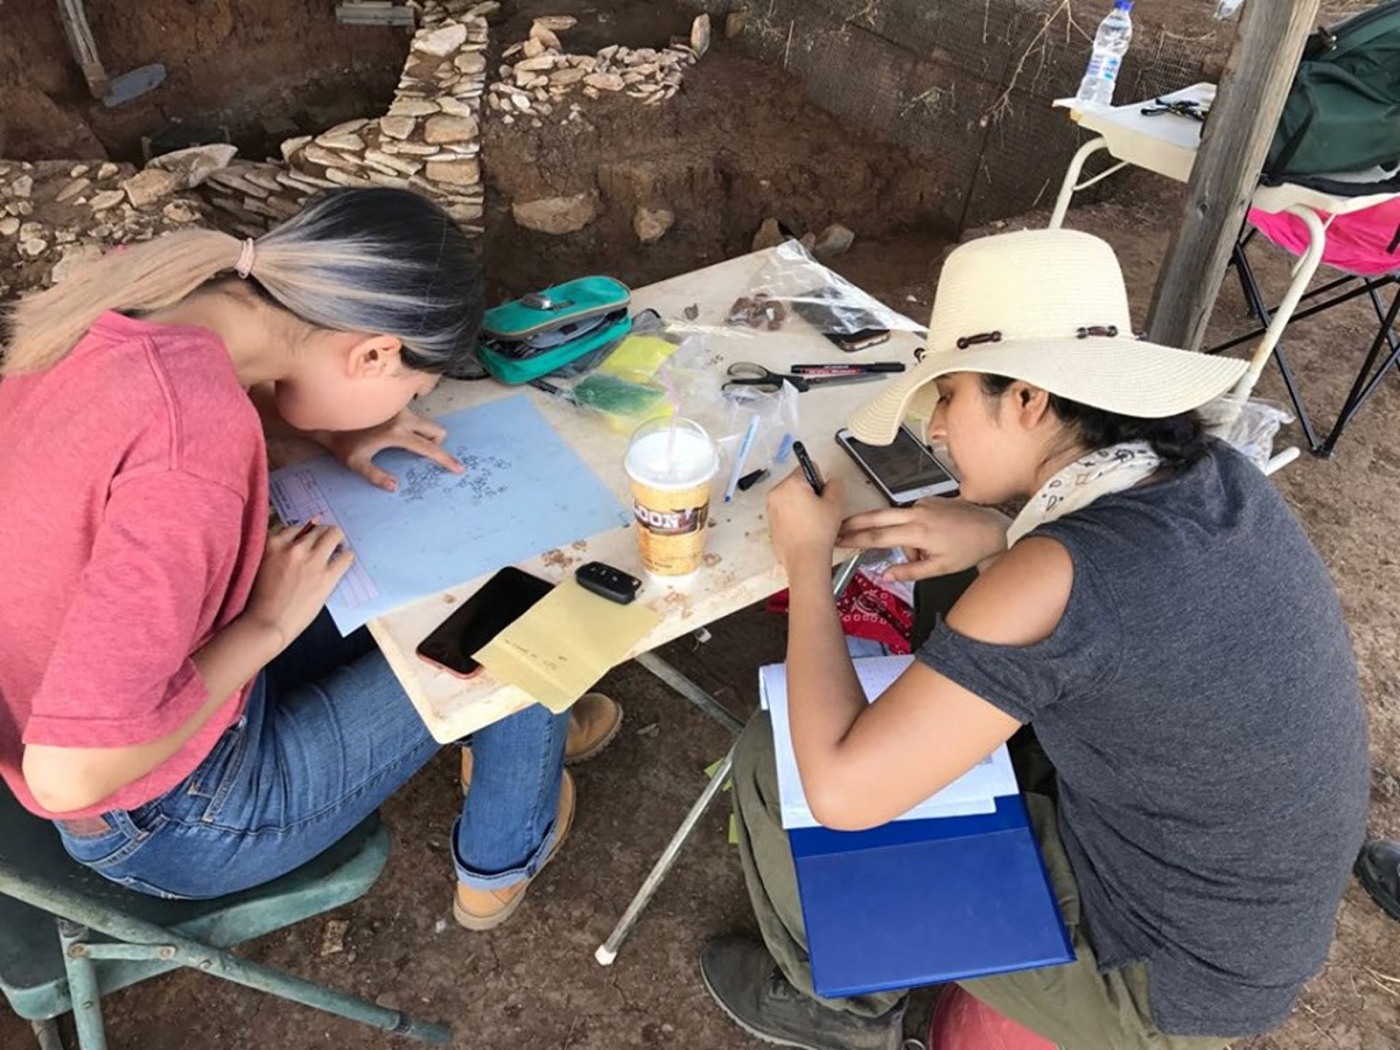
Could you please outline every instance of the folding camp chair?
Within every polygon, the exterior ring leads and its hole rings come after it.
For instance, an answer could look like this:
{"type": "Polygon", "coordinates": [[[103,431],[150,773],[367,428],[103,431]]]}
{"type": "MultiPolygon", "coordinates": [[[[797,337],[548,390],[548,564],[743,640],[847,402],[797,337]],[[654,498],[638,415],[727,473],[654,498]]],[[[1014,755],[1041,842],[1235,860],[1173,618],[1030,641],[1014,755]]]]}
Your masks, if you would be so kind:
{"type": "MultiPolygon", "coordinates": [[[[1259,337],[1248,373],[1233,393],[1241,406],[1270,356],[1276,359],[1312,452],[1331,456],[1345,426],[1400,358],[1400,343],[1393,332],[1400,296],[1385,305],[1380,294],[1400,276],[1400,17],[1400,0],[1384,0],[1342,21],[1311,34],[1303,50],[1264,164],[1262,184],[1254,193],[1247,227],[1232,256],[1247,302],[1262,327],[1212,349],[1218,352],[1259,337]],[[1330,434],[1320,441],[1278,340],[1290,321],[1314,315],[1359,295],[1368,296],[1381,324],[1330,434]],[[1267,307],[1246,250],[1256,231],[1298,256],[1290,285],[1276,308],[1267,307]],[[1319,263],[1341,270],[1345,276],[1307,292],[1319,263]],[[1324,298],[1296,314],[1300,302],[1324,298]]],[[[1125,107],[1085,107],[1071,99],[1057,100],[1081,126],[1100,136],[1083,145],[1070,163],[1050,223],[1051,228],[1062,225],[1071,196],[1130,163],[1187,183],[1200,145],[1201,127],[1214,100],[1215,86],[1203,83],[1125,107]],[[1080,183],[1084,160],[1101,148],[1110,152],[1120,163],[1080,183]]]]}
{"type": "MultiPolygon", "coordinates": [[[[1363,221],[1351,218],[1375,208],[1393,206],[1400,194],[1390,186],[1370,193],[1363,182],[1345,188],[1363,195],[1349,195],[1290,182],[1257,187],[1251,201],[1251,217],[1275,230],[1284,224],[1293,229],[1298,256],[1289,286],[1275,308],[1266,307],[1242,246],[1237,248],[1236,259],[1252,310],[1263,326],[1211,350],[1216,353],[1256,338],[1249,369],[1231,394],[1233,405],[1244,406],[1270,358],[1277,360],[1312,451],[1328,455],[1347,420],[1374,391],[1380,379],[1395,364],[1394,337],[1389,334],[1396,315],[1395,303],[1386,309],[1374,298],[1382,325],[1342,416],[1328,438],[1319,442],[1279,343],[1285,326],[1299,316],[1308,316],[1346,299],[1342,296],[1295,313],[1301,301],[1337,289],[1333,282],[1309,294],[1307,290],[1321,262],[1328,257],[1341,266],[1358,264],[1354,242],[1358,229],[1368,229],[1368,245],[1385,222],[1374,215],[1363,221]],[[1375,366],[1385,346],[1392,350],[1378,370],[1375,366]],[[1336,242],[1329,235],[1330,227],[1339,230],[1336,242]]],[[[1202,83],[1151,99],[1114,107],[1076,110],[1074,99],[1057,100],[1080,126],[1097,134],[1080,148],[1068,167],[1048,226],[1056,229],[1064,224],[1073,195],[1130,164],[1187,183],[1199,148],[1201,123],[1171,111],[1159,116],[1153,107],[1174,103],[1209,106],[1214,97],[1214,85],[1202,83]],[[1081,181],[1085,162],[1098,151],[1107,151],[1118,163],[1081,181]]],[[[1353,289],[1351,295],[1378,293],[1395,276],[1371,274],[1368,288],[1353,289]]],[[[1271,473],[1298,453],[1288,449],[1269,464],[1271,473]]],[[[1365,257],[1377,266],[1384,253],[1371,247],[1365,257]]]]}
{"type": "MultiPolygon", "coordinates": [[[[1278,310],[1268,307],[1248,254],[1249,245],[1259,236],[1298,258],[1292,285],[1322,264],[1342,274],[1301,295],[1294,306],[1309,303],[1304,309],[1292,309],[1283,319],[1283,326],[1318,314],[1360,296],[1367,296],[1377,317],[1378,328],[1331,430],[1322,438],[1305,405],[1280,341],[1270,347],[1310,449],[1320,456],[1331,457],[1346,425],[1400,360],[1400,341],[1394,329],[1400,309],[1400,193],[1386,195],[1358,210],[1329,211],[1320,200],[1315,206],[1301,205],[1312,214],[1300,215],[1297,208],[1274,212],[1250,209],[1247,224],[1233,250],[1232,262],[1251,313],[1262,326],[1212,348],[1213,352],[1225,351],[1269,332],[1278,310]],[[1326,231],[1316,258],[1309,264],[1308,255],[1319,230],[1326,231]]],[[[1350,206],[1356,198],[1342,198],[1343,206],[1350,206]]]]}
{"type": "Polygon", "coordinates": [[[101,1013],[101,995],[183,966],[395,1033],[441,1045],[452,1038],[447,1028],[425,1022],[232,955],[223,949],[360,898],[375,881],[388,857],[390,839],[375,815],[318,857],[278,880],[245,892],[207,901],[163,900],[124,889],[69,858],[52,824],[26,812],[0,783],[0,989],[18,1015],[32,1022],[41,1050],[63,1050],[56,1018],[72,1010],[81,1050],[104,1050],[106,1045],[101,1013]]]}

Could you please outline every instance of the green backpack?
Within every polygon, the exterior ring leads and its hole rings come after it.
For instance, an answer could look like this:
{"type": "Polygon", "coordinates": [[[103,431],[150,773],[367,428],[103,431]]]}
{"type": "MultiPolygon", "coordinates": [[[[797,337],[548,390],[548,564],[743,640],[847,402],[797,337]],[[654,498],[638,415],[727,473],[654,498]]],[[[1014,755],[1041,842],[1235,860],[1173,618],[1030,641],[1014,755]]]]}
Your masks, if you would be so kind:
{"type": "Polygon", "coordinates": [[[1400,165],[1400,0],[1389,0],[1327,29],[1320,29],[1309,37],[1263,169],[1265,183],[1300,183],[1354,196],[1389,188],[1400,179],[1389,179],[1382,183],[1354,183],[1314,178],[1325,174],[1361,171],[1379,166],[1388,170],[1400,165]]]}

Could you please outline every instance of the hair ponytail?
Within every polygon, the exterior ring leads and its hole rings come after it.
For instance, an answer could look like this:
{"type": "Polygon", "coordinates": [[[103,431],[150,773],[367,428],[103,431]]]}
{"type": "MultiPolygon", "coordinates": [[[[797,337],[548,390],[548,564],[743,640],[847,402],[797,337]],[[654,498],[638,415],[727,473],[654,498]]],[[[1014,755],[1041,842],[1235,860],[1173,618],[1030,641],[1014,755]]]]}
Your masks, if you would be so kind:
{"type": "Polygon", "coordinates": [[[310,325],[333,330],[393,335],[402,342],[402,359],[409,367],[438,374],[472,375],[483,312],[482,273],[470,241],[446,212],[432,201],[404,189],[335,189],[312,200],[300,213],[257,240],[249,259],[240,240],[212,230],[180,231],[109,254],[80,269],[59,285],[21,300],[12,310],[12,338],[0,371],[4,375],[44,370],[64,358],[103,311],[150,311],[176,303],[221,273],[232,275],[242,259],[253,263],[246,276],[266,297],[310,325]]]}
{"type": "Polygon", "coordinates": [[[243,244],[232,236],[212,230],[202,229],[177,232],[111,252],[77,270],[60,284],[21,299],[11,310],[11,338],[0,367],[0,376],[41,371],[59,362],[76,344],[104,311],[151,311],[176,303],[220,273],[234,270],[243,244]]]}

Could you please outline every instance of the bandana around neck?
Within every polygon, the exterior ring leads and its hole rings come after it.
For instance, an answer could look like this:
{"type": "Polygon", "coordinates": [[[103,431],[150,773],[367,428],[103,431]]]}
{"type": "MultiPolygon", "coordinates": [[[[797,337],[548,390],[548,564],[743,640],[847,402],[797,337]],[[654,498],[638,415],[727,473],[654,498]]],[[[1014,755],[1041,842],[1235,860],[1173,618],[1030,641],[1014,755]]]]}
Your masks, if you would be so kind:
{"type": "Polygon", "coordinates": [[[1097,450],[1073,462],[1054,475],[1034,494],[1008,528],[1007,537],[1008,548],[1039,525],[1050,522],[1088,505],[1101,496],[1125,490],[1136,485],[1159,469],[1162,462],[1147,442],[1128,442],[1097,450]]]}

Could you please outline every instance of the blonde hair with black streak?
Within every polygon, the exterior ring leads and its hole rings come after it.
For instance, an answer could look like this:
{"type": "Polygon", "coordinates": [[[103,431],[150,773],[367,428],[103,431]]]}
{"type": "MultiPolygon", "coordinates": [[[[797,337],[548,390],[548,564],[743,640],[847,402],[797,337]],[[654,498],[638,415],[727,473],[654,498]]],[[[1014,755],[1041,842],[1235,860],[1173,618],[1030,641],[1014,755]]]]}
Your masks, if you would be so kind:
{"type": "MultiPolygon", "coordinates": [[[[377,189],[331,191],[313,201],[295,217],[256,240],[249,281],[268,298],[302,320],[320,328],[397,336],[403,344],[402,359],[409,367],[442,375],[472,370],[483,309],[481,271],[468,239],[439,206],[407,190],[377,189]]],[[[245,242],[214,230],[180,231],[106,255],[79,269],[61,284],[23,299],[11,309],[11,334],[0,376],[42,371],[63,360],[103,311],[139,314],[173,305],[215,279],[234,276],[245,242]]]]}

